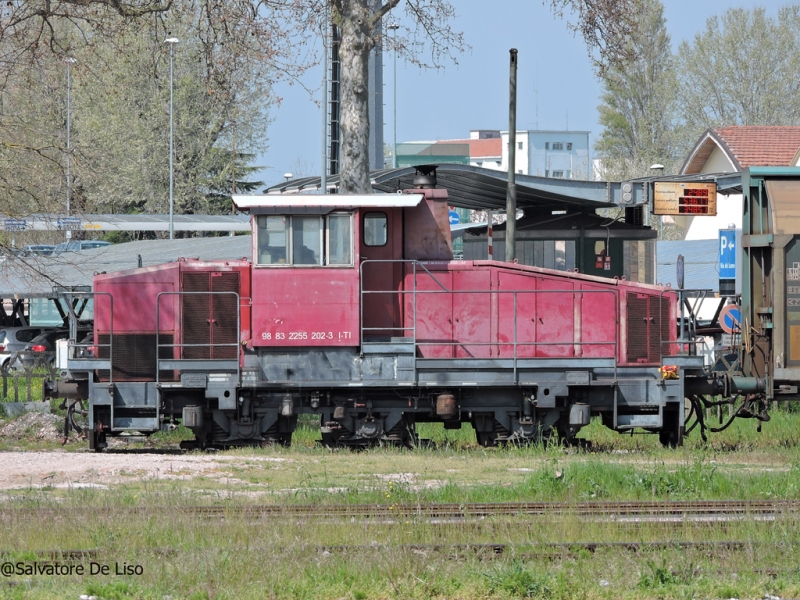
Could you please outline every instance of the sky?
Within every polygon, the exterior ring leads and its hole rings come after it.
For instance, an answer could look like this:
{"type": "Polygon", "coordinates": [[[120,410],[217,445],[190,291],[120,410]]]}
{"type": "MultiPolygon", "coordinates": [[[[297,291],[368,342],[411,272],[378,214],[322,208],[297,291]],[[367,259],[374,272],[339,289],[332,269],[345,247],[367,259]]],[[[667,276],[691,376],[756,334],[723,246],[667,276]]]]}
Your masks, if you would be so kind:
{"type": "MultiPolygon", "coordinates": [[[[566,19],[555,18],[549,7],[549,0],[451,0],[458,12],[452,27],[463,32],[470,49],[458,57],[458,65],[447,64],[443,70],[423,69],[397,59],[397,141],[460,139],[467,138],[471,129],[508,129],[508,94],[509,48],[518,48],[517,129],[566,129],[589,132],[592,145],[602,129],[597,120],[602,88],[596,77],[583,40],[569,31],[566,19]]],[[[256,175],[269,186],[282,181],[285,173],[308,176],[321,174],[322,138],[322,113],[316,102],[322,97],[320,91],[313,97],[299,86],[279,83],[274,90],[282,102],[270,110],[271,124],[265,134],[269,149],[255,161],[264,168],[256,175]]],[[[787,4],[786,0],[764,0],[758,3],[729,0],[662,0],[674,50],[685,40],[690,41],[705,28],[706,20],[731,8],[766,7],[770,16],[775,17],[779,7],[787,4]]],[[[393,81],[394,55],[384,53],[384,141],[391,144],[393,133],[393,81]]],[[[307,73],[304,83],[311,88],[319,88],[324,71],[320,68],[307,73]]],[[[402,19],[403,13],[397,8],[397,18],[402,19]]]]}

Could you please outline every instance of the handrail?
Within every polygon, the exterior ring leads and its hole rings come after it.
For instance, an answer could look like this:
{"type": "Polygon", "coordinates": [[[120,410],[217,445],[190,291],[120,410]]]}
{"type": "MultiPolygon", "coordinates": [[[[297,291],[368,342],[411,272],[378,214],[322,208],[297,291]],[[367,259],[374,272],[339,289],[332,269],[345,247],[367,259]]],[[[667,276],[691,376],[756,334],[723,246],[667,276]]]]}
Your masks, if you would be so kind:
{"type": "Polygon", "coordinates": [[[618,289],[563,290],[447,290],[422,263],[416,260],[407,261],[401,260],[362,261],[361,266],[367,263],[404,263],[412,266],[413,285],[412,289],[394,290],[363,290],[363,275],[360,280],[361,328],[361,344],[365,343],[364,334],[370,331],[413,331],[411,341],[416,346],[440,346],[444,347],[491,346],[496,347],[511,346],[513,350],[514,380],[517,381],[517,368],[520,358],[518,348],[525,346],[571,346],[575,347],[592,346],[613,346],[614,380],[617,380],[617,367],[619,360],[619,326],[615,327],[614,340],[596,341],[579,341],[575,339],[576,330],[573,325],[572,341],[545,342],[539,341],[519,342],[517,317],[519,303],[517,298],[521,294],[572,294],[574,303],[576,294],[611,294],[614,298],[614,312],[615,324],[620,322],[618,295],[618,289]],[[456,341],[446,341],[420,342],[417,338],[417,294],[513,294],[513,339],[507,342],[496,341],[482,342],[456,341]],[[406,326],[407,320],[401,326],[365,327],[363,316],[364,296],[368,294],[399,295],[403,297],[411,294],[413,299],[411,321],[412,326],[406,326]],[[417,290],[416,267],[418,263],[436,282],[442,290],[417,290]]]}
{"type": "MultiPolygon", "coordinates": [[[[229,291],[212,291],[194,292],[178,291],[176,292],[161,292],[157,294],[156,301],[156,383],[160,383],[160,351],[161,347],[168,348],[201,347],[211,349],[215,348],[232,347],[236,348],[237,381],[241,373],[239,336],[241,331],[240,314],[240,297],[237,292],[229,291]],[[160,305],[162,296],[169,296],[172,295],[178,296],[193,295],[233,295],[236,299],[236,315],[237,319],[236,328],[237,341],[229,343],[197,344],[175,343],[173,338],[173,344],[160,344],[159,336],[161,332],[160,323],[160,305]]],[[[220,359],[191,359],[177,358],[172,357],[164,360],[176,361],[215,360],[220,359]]],[[[178,309],[175,313],[176,319],[180,317],[182,309],[178,309]]],[[[181,335],[183,331],[181,327],[181,335]]]]}
{"type": "MultiPolygon", "coordinates": [[[[98,356],[92,357],[77,357],[73,356],[73,350],[80,348],[103,348],[108,347],[109,351],[108,361],[110,366],[109,371],[109,383],[113,383],[113,347],[114,329],[113,325],[114,319],[114,300],[113,295],[109,292],[104,292],[88,291],[84,292],[60,290],[58,294],[68,299],[73,297],[77,298],[84,297],[93,299],[97,296],[104,296],[108,297],[110,303],[109,310],[109,344],[103,344],[98,343],[82,344],[68,338],[68,360],[73,361],[88,361],[105,360],[98,356]]],[[[70,314],[70,320],[76,317],[72,308],[71,304],[67,302],[70,314]]],[[[100,336],[97,332],[96,319],[95,317],[95,321],[94,334],[100,336]]],[[[96,316],[97,304],[95,301],[93,309],[96,316]]]]}

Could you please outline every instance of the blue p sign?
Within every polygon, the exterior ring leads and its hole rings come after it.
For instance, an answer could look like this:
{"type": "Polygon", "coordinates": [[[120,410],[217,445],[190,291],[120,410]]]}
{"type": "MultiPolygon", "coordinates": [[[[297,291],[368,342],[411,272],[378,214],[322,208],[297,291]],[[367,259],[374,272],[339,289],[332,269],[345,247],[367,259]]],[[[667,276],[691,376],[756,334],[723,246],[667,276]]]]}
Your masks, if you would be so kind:
{"type": "Polygon", "coordinates": [[[736,234],[735,230],[719,230],[719,279],[736,279],[736,234]]]}

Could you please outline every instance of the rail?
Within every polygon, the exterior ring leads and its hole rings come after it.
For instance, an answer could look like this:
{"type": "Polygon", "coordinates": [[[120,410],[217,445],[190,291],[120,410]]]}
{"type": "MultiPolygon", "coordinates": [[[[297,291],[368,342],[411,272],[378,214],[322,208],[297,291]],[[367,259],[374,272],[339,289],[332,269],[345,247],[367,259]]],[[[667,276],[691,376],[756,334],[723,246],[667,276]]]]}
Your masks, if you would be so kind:
{"type": "Polygon", "coordinates": [[[698,344],[707,348],[705,340],[697,340],[696,335],[696,310],[711,290],[705,289],[663,289],[659,295],[659,305],[663,302],[664,293],[677,293],[681,313],[677,316],[679,329],[677,339],[660,340],[659,361],[663,365],[664,358],[674,356],[698,356],[697,351],[698,344]],[[674,345],[678,351],[664,353],[663,349],[665,344],[670,348],[674,345]],[[688,324],[684,312],[685,305],[689,309],[688,324]],[[694,305],[689,305],[688,296],[695,299],[694,305]],[[684,352],[686,346],[693,347],[695,352],[688,351],[684,352]],[[685,338],[684,331],[689,337],[685,338]]]}
{"type": "MultiPolygon", "coordinates": [[[[97,306],[96,297],[107,297],[109,302],[108,320],[109,328],[108,332],[109,340],[107,344],[99,343],[99,336],[90,343],[81,343],[71,337],[68,341],[68,360],[72,365],[86,371],[101,370],[109,370],[109,383],[113,383],[113,375],[114,303],[113,295],[109,292],[74,292],[61,291],[61,295],[68,299],[75,298],[84,298],[93,300],[95,315],[97,306]],[[102,356],[101,349],[108,349],[108,357],[102,356]]],[[[77,319],[72,302],[66,302],[70,314],[71,332],[73,323],[77,326],[77,319]]]]}
{"type": "MultiPolygon", "coordinates": [[[[238,293],[230,291],[187,292],[183,291],[176,292],[160,292],[156,297],[156,384],[160,383],[161,371],[180,370],[180,369],[209,371],[209,367],[213,366],[213,370],[224,371],[236,371],[237,382],[240,378],[240,354],[239,337],[241,329],[240,314],[240,298],[238,293]],[[208,296],[225,295],[234,296],[236,301],[236,341],[214,343],[211,328],[209,332],[209,343],[192,343],[175,342],[174,337],[172,343],[166,344],[160,344],[161,328],[160,323],[161,314],[160,310],[162,297],[169,296],[188,296],[190,295],[201,295],[208,296]],[[208,348],[209,358],[182,358],[184,348],[208,348]],[[213,357],[215,348],[233,348],[235,359],[226,360],[213,357]],[[171,358],[161,359],[161,348],[168,348],[172,350],[171,358]],[[175,358],[175,348],[181,349],[181,358],[175,358]]],[[[175,320],[182,318],[182,307],[172,312],[175,320]]],[[[207,321],[210,327],[216,321],[210,317],[207,321]]],[[[183,326],[180,330],[183,337],[183,326]]]]}
{"type": "MultiPolygon", "coordinates": [[[[361,284],[360,295],[361,317],[361,345],[369,344],[366,335],[371,331],[392,331],[403,332],[403,338],[407,339],[405,332],[411,332],[410,342],[416,347],[452,347],[454,352],[459,347],[469,354],[468,348],[488,347],[497,349],[499,359],[503,348],[511,348],[512,355],[513,377],[516,383],[519,366],[519,360],[535,358],[571,358],[582,357],[584,346],[612,346],[612,356],[585,357],[588,358],[613,358],[614,380],[617,381],[617,368],[619,356],[618,327],[615,325],[614,340],[595,340],[585,341],[577,339],[582,330],[580,321],[573,321],[572,340],[546,341],[519,341],[519,296],[524,295],[571,294],[574,307],[577,295],[608,294],[613,298],[615,324],[620,322],[618,291],[613,289],[591,290],[449,290],[419,261],[395,260],[367,260],[362,262],[360,268],[369,263],[397,263],[411,265],[412,289],[392,290],[363,290],[363,270],[360,278],[361,284]],[[490,341],[486,342],[461,340],[447,341],[419,341],[417,334],[418,295],[452,294],[456,295],[477,293],[498,296],[511,296],[513,300],[513,339],[509,341],[490,341]],[[364,295],[380,295],[399,296],[404,306],[403,299],[409,295],[412,297],[410,327],[406,325],[409,321],[402,317],[403,326],[391,326],[371,327],[365,326],[364,311],[364,295]],[[572,356],[536,356],[536,347],[572,347],[572,356]],[[426,290],[418,290],[417,283],[418,265],[433,279],[440,289],[426,290]],[[519,356],[522,347],[534,347],[534,356],[519,356]]],[[[572,319],[577,319],[574,311],[572,319]]],[[[493,302],[498,308],[500,303],[493,302]]],[[[497,318],[501,318],[498,309],[497,318]]]]}

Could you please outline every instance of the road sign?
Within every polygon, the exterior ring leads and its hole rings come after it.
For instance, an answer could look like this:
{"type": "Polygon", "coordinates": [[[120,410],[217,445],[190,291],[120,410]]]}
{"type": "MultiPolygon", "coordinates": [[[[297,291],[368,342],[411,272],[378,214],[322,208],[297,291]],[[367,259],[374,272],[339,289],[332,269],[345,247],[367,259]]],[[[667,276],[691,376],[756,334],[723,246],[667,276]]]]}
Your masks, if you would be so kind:
{"type": "Polygon", "coordinates": [[[81,226],[81,219],[78,217],[63,217],[58,219],[56,223],[57,229],[64,230],[79,230],[81,226]]]}
{"type": "Polygon", "coordinates": [[[4,220],[4,227],[5,231],[25,231],[27,228],[27,221],[24,219],[20,219],[8,218],[4,220]]]}
{"type": "Polygon", "coordinates": [[[719,230],[719,279],[736,279],[736,234],[735,230],[729,229],[719,230]]]}
{"type": "Polygon", "coordinates": [[[730,334],[740,331],[741,313],[737,305],[731,304],[723,308],[719,316],[719,322],[720,326],[724,332],[730,334]]]}
{"type": "Polygon", "coordinates": [[[677,285],[679,289],[684,289],[684,279],[685,271],[684,258],[682,254],[679,254],[677,258],[676,267],[676,279],[677,285]]]}
{"type": "Polygon", "coordinates": [[[456,225],[460,223],[460,217],[456,211],[450,209],[449,214],[449,221],[450,225],[456,225]]]}

